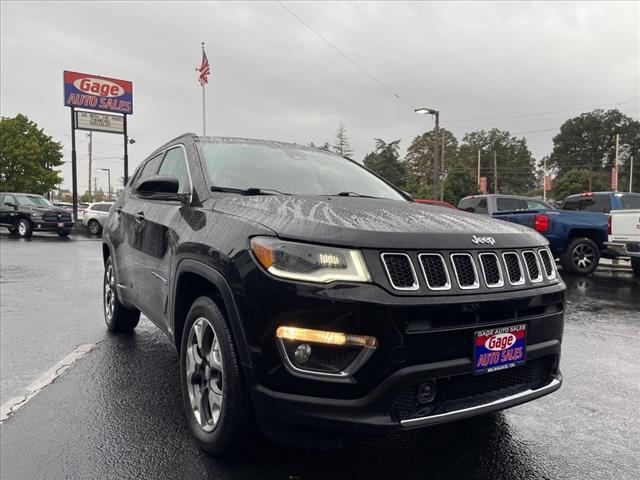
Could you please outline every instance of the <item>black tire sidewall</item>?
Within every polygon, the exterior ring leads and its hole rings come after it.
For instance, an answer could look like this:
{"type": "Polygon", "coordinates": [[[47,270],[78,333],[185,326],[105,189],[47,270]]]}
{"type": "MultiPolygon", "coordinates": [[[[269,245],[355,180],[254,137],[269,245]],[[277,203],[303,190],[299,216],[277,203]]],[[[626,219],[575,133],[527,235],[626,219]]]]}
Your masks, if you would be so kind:
{"type": "Polygon", "coordinates": [[[105,268],[103,276],[103,288],[102,292],[103,314],[105,323],[108,329],[113,332],[124,333],[131,333],[137,325],[139,321],[140,312],[136,310],[126,308],[120,301],[118,294],[117,287],[113,290],[114,300],[114,307],[112,317],[109,321],[106,310],[104,290],[106,282],[106,274],[109,266],[111,266],[115,284],[117,285],[116,270],[110,256],[105,263],[105,268]]]}
{"type": "Polygon", "coordinates": [[[191,431],[204,451],[213,454],[220,454],[235,447],[240,434],[246,430],[249,412],[248,403],[248,396],[241,372],[241,365],[233,341],[230,329],[222,313],[213,300],[208,297],[200,297],[194,302],[187,315],[182,335],[180,350],[180,376],[183,401],[187,422],[191,431]],[[213,432],[206,432],[201,428],[194,415],[191,407],[187,385],[186,362],[186,353],[189,334],[192,324],[200,317],[204,317],[211,323],[218,338],[223,362],[223,399],[219,422],[213,432]]]}
{"type": "Polygon", "coordinates": [[[569,245],[561,257],[561,262],[564,269],[572,273],[584,275],[592,273],[598,266],[600,258],[600,251],[596,243],[592,239],[585,237],[574,239],[569,245]],[[580,269],[573,261],[573,251],[581,244],[585,244],[592,248],[595,254],[595,256],[592,265],[587,269],[580,269]]]}
{"type": "Polygon", "coordinates": [[[97,220],[93,219],[88,222],[88,229],[90,233],[94,235],[98,235],[100,232],[101,227],[99,222],[97,220]],[[92,226],[96,226],[96,227],[95,231],[92,231],[92,226]]]}
{"type": "Polygon", "coordinates": [[[631,259],[631,265],[633,273],[636,277],[640,277],[640,258],[636,257],[632,258],[631,259]]]}

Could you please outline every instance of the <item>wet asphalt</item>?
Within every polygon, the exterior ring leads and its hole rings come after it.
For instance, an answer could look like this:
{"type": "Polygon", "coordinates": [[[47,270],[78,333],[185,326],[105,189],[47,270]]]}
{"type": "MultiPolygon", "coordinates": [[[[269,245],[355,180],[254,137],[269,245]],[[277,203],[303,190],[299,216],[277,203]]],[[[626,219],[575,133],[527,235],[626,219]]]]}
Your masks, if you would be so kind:
{"type": "Polygon", "coordinates": [[[282,447],[256,437],[239,454],[226,460],[213,459],[200,451],[186,428],[180,395],[176,354],[169,341],[145,318],[132,336],[115,336],[104,330],[101,309],[101,281],[102,269],[99,239],[77,236],[65,239],[47,235],[34,236],[30,241],[14,239],[2,232],[0,236],[0,395],[3,401],[21,394],[35,378],[81,344],[98,343],[94,349],[0,425],[0,478],[5,479],[40,478],[209,478],[218,479],[397,478],[401,479],[464,478],[520,479],[637,478],[640,459],[640,377],[637,360],[640,348],[640,282],[628,272],[602,269],[590,278],[563,276],[568,286],[568,303],[561,367],[565,378],[562,389],[551,395],[500,413],[400,435],[350,440],[342,450],[318,450],[282,447]]]}

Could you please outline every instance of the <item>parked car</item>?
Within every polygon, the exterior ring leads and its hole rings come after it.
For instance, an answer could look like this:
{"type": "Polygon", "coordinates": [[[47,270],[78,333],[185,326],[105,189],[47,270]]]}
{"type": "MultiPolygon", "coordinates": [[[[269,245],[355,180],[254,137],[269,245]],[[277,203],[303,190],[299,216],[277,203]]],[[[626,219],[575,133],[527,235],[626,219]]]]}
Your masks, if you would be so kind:
{"type": "Polygon", "coordinates": [[[636,276],[640,277],[640,209],[634,210],[616,210],[611,212],[608,241],[606,245],[609,250],[617,255],[630,258],[633,271],[636,276]]]}
{"type": "Polygon", "coordinates": [[[491,194],[466,197],[460,200],[458,208],[466,211],[490,215],[496,218],[520,224],[535,229],[548,239],[553,256],[559,259],[565,271],[580,274],[591,274],[597,267],[601,256],[610,257],[614,254],[605,251],[608,231],[608,217],[604,213],[557,210],[547,203],[540,199],[507,195],[491,194]]]}
{"type": "Polygon", "coordinates": [[[113,202],[97,202],[95,203],[90,203],[87,208],[86,208],[82,217],[82,224],[88,229],[91,234],[96,235],[100,234],[104,223],[108,216],[110,210],[113,205],[113,202]]]}
{"type": "Polygon", "coordinates": [[[427,199],[415,199],[417,200],[413,200],[418,203],[427,204],[446,207],[454,209],[458,208],[448,202],[444,201],[433,200],[427,199]]]}
{"type": "Polygon", "coordinates": [[[74,224],[70,214],[65,210],[54,206],[51,202],[41,195],[21,193],[1,192],[0,197],[0,226],[5,227],[13,234],[17,234],[21,237],[30,237],[34,231],[54,231],[65,238],[73,230],[74,224]]]}
{"type": "Polygon", "coordinates": [[[455,210],[425,208],[359,164],[327,151],[271,141],[208,137],[185,134],[159,148],[140,164],[111,211],[103,229],[104,287],[104,319],[109,330],[131,333],[142,312],[163,330],[178,350],[186,422],[203,450],[219,454],[241,443],[252,421],[272,438],[301,445],[337,445],[345,432],[374,433],[402,432],[511,407],[556,391],[561,385],[559,362],[563,328],[565,285],[557,274],[545,238],[528,228],[455,210]]]}
{"type": "Polygon", "coordinates": [[[573,210],[608,213],[613,210],[640,209],[640,193],[610,192],[589,192],[569,196],[562,202],[561,210],[573,210]]]}

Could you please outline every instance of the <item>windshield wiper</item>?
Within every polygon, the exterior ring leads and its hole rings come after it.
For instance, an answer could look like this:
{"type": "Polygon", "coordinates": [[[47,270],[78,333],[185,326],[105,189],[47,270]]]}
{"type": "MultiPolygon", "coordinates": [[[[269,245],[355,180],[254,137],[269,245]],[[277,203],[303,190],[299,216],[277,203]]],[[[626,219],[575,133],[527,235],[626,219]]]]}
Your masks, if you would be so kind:
{"type": "Polygon", "coordinates": [[[336,194],[326,195],[329,196],[340,196],[351,197],[374,198],[382,198],[368,195],[360,194],[356,192],[348,191],[344,191],[336,194]]]}
{"type": "Polygon", "coordinates": [[[236,193],[244,195],[290,195],[289,193],[285,193],[274,189],[269,189],[253,187],[245,188],[247,189],[228,187],[223,187],[213,186],[209,189],[213,192],[219,192],[236,193]]]}

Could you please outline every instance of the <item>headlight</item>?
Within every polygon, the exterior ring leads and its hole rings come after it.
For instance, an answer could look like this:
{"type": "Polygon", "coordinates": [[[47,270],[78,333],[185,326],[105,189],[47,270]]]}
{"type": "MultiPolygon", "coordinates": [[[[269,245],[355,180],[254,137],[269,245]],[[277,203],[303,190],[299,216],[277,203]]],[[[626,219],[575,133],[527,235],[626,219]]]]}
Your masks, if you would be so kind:
{"type": "Polygon", "coordinates": [[[34,212],[32,212],[30,216],[33,218],[41,218],[42,216],[42,214],[34,212]]]}
{"type": "Polygon", "coordinates": [[[320,283],[329,283],[335,281],[371,282],[371,278],[362,255],[360,251],[284,241],[271,237],[254,237],[251,241],[251,249],[261,265],[270,273],[277,277],[288,279],[320,283]]]}

